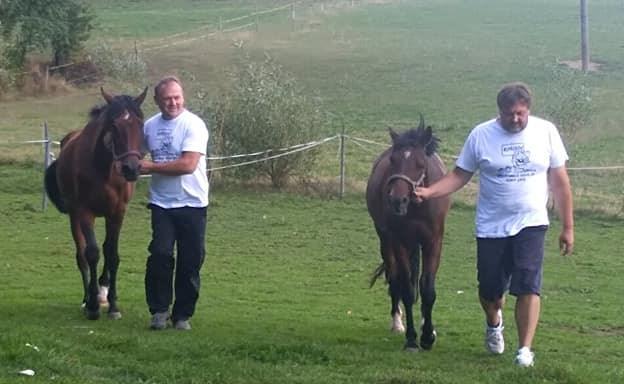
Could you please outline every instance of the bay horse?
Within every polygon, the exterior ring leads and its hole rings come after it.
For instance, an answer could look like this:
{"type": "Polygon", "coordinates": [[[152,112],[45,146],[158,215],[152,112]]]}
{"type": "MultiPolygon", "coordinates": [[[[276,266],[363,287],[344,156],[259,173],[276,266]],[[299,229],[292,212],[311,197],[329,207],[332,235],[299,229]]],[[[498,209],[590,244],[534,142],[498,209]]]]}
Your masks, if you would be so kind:
{"type": "Polygon", "coordinates": [[[134,182],[139,178],[143,139],[143,113],[140,107],[146,97],[147,87],[137,98],[125,95],[114,96],[100,89],[106,104],[91,108],[89,121],[83,129],[71,132],[62,139],[60,152],[57,159],[45,171],[45,186],[48,196],[60,212],[68,214],[76,252],[75,257],[81,275],[84,291],[83,302],[86,318],[94,320],[100,317],[100,304],[108,303],[108,316],[112,319],[122,318],[117,303],[116,277],[119,263],[118,246],[119,237],[127,205],[134,191],[134,182]],[[97,266],[99,258],[99,250],[94,231],[95,217],[104,217],[106,233],[103,244],[104,266],[98,282],[97,277],[97,266]]]}
{"type": "Polygon", "coordinates": [[[439,144],[439,139],[433,135],[431,127],[425,127],[422,115],[419,126],[399,134],[391,129],[389,131],[392,141],[392,146],[383,152],[375,161],[368,181],[366,193],[367,207],[379,239],[382,261],[371,279],[371,287],[383,273],[389,286],[389,295],[391,299],[391,331],[406,333],[405,350],[415,351],[419,348],[416,342],[417,334],[414,327],[413,306],[417,301],[419,290],[422,297],[421,304],[422,327],[419,346],[425,350],[431,349],[436,339],[436,334],[432,319],[432,311],[436,298],[435,281],[440,262],[445,219],[450,207],[450,198],[447,196],[416,203],[413,193],[415,188],[432,184],[446,173],[446,167],[436,152],[439,144]],[[400,301],[403,304],[407,329],[404,328],[401,316],[400,301]],[[419,276],[419,270],[422,263],[422,272],[419,276]]]}

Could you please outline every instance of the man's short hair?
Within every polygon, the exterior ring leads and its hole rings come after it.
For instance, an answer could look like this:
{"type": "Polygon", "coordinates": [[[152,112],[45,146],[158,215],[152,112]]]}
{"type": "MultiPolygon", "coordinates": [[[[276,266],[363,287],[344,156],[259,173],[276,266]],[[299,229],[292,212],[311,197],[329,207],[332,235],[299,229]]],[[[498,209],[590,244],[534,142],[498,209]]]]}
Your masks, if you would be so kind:
{"type": "Polygon", "coordinates": [[[507,109],[520,102],[531,108],[531,92],[528,86],[521,82],[514,82],[505,85],[502,87],[497,96],[497,105],[500,110],[507,109]]]}
{"type": "Polygon", "coordinates": [[[172,82],[174,82],[178,84],[181,88],[183,88],[182,84],[180,80],[177,76],[173,75],[166,75],[158,81],[158,82],[154,88],[154,97],[158,97],[159,92],[162,87],[172,82]]]}

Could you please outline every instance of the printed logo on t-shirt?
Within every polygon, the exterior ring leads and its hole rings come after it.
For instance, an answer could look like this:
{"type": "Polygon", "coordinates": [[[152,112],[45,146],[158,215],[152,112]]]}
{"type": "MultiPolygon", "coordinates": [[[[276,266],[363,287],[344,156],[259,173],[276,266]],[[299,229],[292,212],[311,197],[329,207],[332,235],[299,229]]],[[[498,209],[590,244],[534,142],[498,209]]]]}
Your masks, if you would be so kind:
{"type": "Polygon", "coordinates": [[[173,137],[170,129],[157,129],[155,140],[158,144],[153,151],[152,155],[155,161],[160,162],[172,161],[178,158],[175,148],[173,148],[173,137]]]}
{"type": "Polygon", "coordinates": [[[511,144],[504,144],[501,148],[501,153],[504,158],[509,158],[510,165],[498,169],[497,174],[497,178],[504,178],[506,182],[520,182],[526,180],[526,177],[532,176],[536,174],[536,169],[531,166],[530,155],[530,151],[524,149],[524,143],[513,143],[511,144]]]}

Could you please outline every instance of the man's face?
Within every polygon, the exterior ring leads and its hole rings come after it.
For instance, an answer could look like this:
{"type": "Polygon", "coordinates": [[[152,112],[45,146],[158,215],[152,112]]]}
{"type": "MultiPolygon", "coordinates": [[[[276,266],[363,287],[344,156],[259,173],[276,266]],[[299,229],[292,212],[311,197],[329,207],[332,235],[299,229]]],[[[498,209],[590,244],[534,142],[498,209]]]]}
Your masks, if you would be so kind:
{"type": "Polygon", "coordinates": [[[499,109],[499,121],[502,127],[507,131],[511,133],[517,133],[523,130],[526,126],[528,122],[528,118],[530,113],[529,107],[523,102],[516,102],[513,106],[503,109],[499,109]]]}
{"type": "Polygon", "coordinates": [[[163,118],[168,119],[174,119],[184,111],[184,98],[183,91],[179,84],[173,81],[169,82],[160,87],[158,94],[154,97],[155,101],[163,115],[163,118]]]}

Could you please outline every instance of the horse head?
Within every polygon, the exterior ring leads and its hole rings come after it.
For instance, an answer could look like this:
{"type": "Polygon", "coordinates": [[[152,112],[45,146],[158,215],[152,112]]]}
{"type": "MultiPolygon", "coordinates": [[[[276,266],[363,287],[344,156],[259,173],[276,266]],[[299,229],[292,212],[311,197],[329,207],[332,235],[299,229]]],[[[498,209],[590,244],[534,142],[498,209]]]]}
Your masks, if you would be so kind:
{"type": "Polygon", "coordinates": [[[424,120],[421,114],[418,128],[408,130],[400,134],[391,129],[389,131],[392,141],[392,146],[389,159],[389,175],[386,181],[387,201],[391,211],[394,215],[403,216],[407,214],[410,203],[416,203],[413,193],[416,188],[424,185],[427,178],[427,163],[430,156],[436,151],[439,140],[433,134],[430,126],[425,127],[424,120]]]}
{"type": "Polygon", "coordinates": [[[147,86],[144,91],[137,97],[132,97],[124,95],[116,96],[112,96],[101,88],[101,92],[103,97],[107,103],[103,118],[103,128],[101,134],[101,140],[107,150],[111,156],[116,168],[127,181],[136,181],[140,174],[140,161],[143,156],[142,148],[143,144],[143,113],[140,107],[144,100],[147,92],[147,86]]]}

